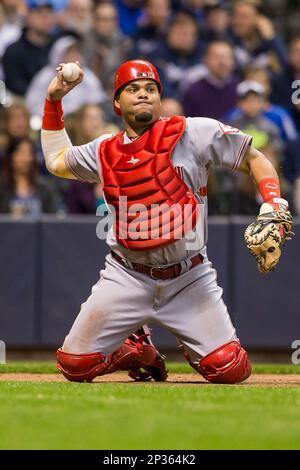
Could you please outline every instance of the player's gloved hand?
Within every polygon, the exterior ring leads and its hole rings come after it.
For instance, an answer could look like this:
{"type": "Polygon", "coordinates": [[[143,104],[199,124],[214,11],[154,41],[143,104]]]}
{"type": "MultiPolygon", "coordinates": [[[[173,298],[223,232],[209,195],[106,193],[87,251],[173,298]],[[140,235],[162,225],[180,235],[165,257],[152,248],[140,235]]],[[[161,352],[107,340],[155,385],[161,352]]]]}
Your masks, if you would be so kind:
{"type": "Polygon", "coordinates": [[[288,202],[281,198],[274,198],[262,204],[258,217],[256,222],[252,223],[247,227],[244,235],[247,246],[250,252],[256,259],[258,263],[258,269],[260,273],[265,274],[274,269],[278,262],[281,255],[281,248],[285,240],[289,240],[293,234],[292,229],[292,217],[288,209],[288,202]]]}
{"type": "Polygon", "coordinates": [[[132,367],[129,372],[129,376],[136,381],[149,381],[153,379],[154,381],[161,382],[166,381],[168,374],[168,370],[166,369],[165,360],[164,362],[165,357],[157,352],[156,359],[149,365],[141,367],[137,366],[138,367],[132,367]]]}

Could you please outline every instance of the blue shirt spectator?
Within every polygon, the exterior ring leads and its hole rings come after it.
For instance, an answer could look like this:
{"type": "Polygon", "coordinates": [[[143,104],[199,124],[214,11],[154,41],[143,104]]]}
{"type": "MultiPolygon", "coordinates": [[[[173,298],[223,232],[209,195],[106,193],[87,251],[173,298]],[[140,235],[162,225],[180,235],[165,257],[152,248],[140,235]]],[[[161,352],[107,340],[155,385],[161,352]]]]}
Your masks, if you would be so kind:
{"type": "MultiPolygon", "coordinates": [[[[258,83],[262,85],[265,91],[265,108],[263,112],[263,116],[270,120],[277,127],[284,142],[291,140],[296,139],[298,134],[292,115],[287,109],[270,101],[271,87],[270,79],[266,69],[259,67],[249,67],[244,73],[245,80],[258,83]]],[[[229,120],[234,119],[240,116],[241,110],[235,109],[230,112],[227,117],[229,120]]]]}
{"type": "Polygon", "coordinates": [[[141,17],[140,24],[133,37],[134,44],[134,48],[131,54],[132,58],[147,56],[157,47],[158,43],[166,32],[169,18],[171,12],[170,5],[170,0],[146,0],[143,17],[141,17]]]}
{"type": "Polygon", "coordinates": [[[147,58],[156,65],[160,72],[163,85],[163,91],[165,96],[169,96],[180,100],[189,84],[203,76],[204,67],[201,63],[201,59],[203,54],[204,46],[199,40],[198,24],[192,16],[185,12],[178,12],[171,21],[165,40],[161,41],[157,48],[147,58]]]}
{"type": "MultiPolygon", "coordinates": [[[[269,104],[267,109],[263,111],[262,115],[273,123],[279,129],[282,140],[285,141],[297,139],[298,134],[293,120],[290,114],[286,109],[282,107],[277,105],[269,104]]],[[[242,111],[239,109],[235,109],[227,114],[226,119],[227,121],[231,121],[236,119],[242,116],[242,111]]]]}
{"type": "Polygon", "coordinates": [[[119,25],[121,30],[124,35],[133,36],[137,30],[138,26],[138,22],[141,17],[143,13],[142,8],[143,4],[142,0],[114,0],[118,10],[118,15],[120,24],[119,25]]]}

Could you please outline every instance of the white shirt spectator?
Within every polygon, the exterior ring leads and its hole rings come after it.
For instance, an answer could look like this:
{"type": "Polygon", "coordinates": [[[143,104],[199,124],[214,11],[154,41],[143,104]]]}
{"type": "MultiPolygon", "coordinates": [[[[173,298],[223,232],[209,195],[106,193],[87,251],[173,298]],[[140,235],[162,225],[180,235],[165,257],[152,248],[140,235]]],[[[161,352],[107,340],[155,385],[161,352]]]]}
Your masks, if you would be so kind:
{"type": "MultiPolygon", "coordinates": [[[[30,84],[25,97],[26,102],[29,112],[33,115],[42,116],[44,101],[49,83],[53,79],[56,74],[56,68],[60,62],[64,62],[64,58],[65,54],[70,47],[78,42],[71,36],[65,36],[55,42],[49,56],[49,64],[40,70],[33,78],[30,84]]],[[[72,113],[85,104],[100,104],[107,101],[107,96],[100,81],[94,73],[83,64],[81,64],[85,74],[83,82],[73,90],[72,94],[66,95],[63,100],[64,111],[65,115],[72,113]]]]}

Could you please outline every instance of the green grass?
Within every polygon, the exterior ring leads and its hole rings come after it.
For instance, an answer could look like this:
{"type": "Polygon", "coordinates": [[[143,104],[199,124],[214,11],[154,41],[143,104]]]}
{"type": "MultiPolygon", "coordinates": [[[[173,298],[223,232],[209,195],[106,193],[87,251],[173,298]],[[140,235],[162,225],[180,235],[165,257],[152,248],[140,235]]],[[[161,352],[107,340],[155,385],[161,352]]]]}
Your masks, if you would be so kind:
{"type": "MultiPolygon", "coordinates": [[[[59,373],[56,368],[54,360],[52,362],[48,361],[32,362],[9,362],[6,364],[0,364],[0,373],[33,373],[37,374],[50,373],[59,373]]],[[[271,374],[300,374],[300,366],[289,364],[254,364],[253,369],[253,373],[264,374],[266,373],[271,374]]],[[[177,373],[187,373],[194,372],[192,368],[186,363],[167,363],[167,366],[170,372],[177,373]]]]}
{"type": "Polygon", "coordinates": [[[5,364],[0,364],[0,373],[25,373],[40,374],[44,374],[59,373],[56,367],[55,360],[51,361],[27,362],[8,362],[5,364]]]}
{"type": "MultiPolygon", "coordinates": [[[[295,386],[281,388],[274,386],[255,387],[245,384],[241,386],[227,386],[199,384],[174,385],[144,384],[103,384],[45,383],[41,382],[0,382],[0,449],[179,449],[300,449],[300,388],[295,386]]],[[[57,373],[55,362],[10,362],[0,366],[0,373],[57,373]]],[[[254,373],[285,374],[298,374],[300,367],[288,364],[255,364],[254,373]]],[[[183,373],[194,372],[187,363],[168,363],[169,372],[183,373]]]]}
{"type": "Polygon", "coordinates": [[[248,386],[192,385],[127,384],[118,384],[34,383],[0,382],[0,449],[158,449],[300,449],[300,388],[294,387],[281,388],[248,386]]]}
{"type": "MultiPolygon", "coordinates": [[[[285,387],[267,386],[260,387],[244,384],[240,386],[229,386],[200,384],[170,385],[164,384],[104,383],[100,384],[46,383],[40,382],[0,382],[0,449],[150,449],[289,449],[300,449],[300,387],[294,386],[285,387]]],[[[0,373],[57,373],[54,362],[12,362],[0,367],[0,373]]],[[[255,364],[254,373],[289,374],[299,373],[300,366],[280,364],[255,364]]],[[[168,363],[169,372],[183,373],[194,372],[187,363],[168,363]]]]}

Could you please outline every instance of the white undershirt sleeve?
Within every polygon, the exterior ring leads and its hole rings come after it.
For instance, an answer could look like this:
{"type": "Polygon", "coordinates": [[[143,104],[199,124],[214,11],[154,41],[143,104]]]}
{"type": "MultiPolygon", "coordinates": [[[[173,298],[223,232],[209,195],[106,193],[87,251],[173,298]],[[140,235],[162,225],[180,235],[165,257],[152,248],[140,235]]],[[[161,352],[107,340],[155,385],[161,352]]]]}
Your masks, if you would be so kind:
{"type": "Polygon", "coordinates": [[[46,166],[50,173],[54,174],[54,175],[70,179],[77,179],[75,175],[68,169],[66,165],[64,156],[66,151],[72,147],[72,144],[69,138],[65,129],[54,131],[47,130],[41,129],[41,142],[46,166]]]}

